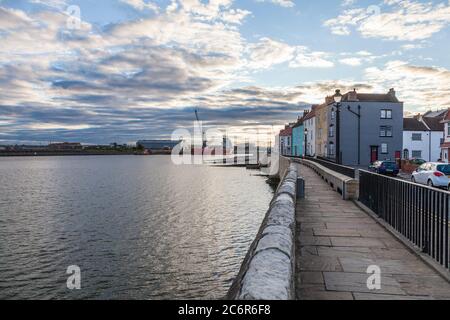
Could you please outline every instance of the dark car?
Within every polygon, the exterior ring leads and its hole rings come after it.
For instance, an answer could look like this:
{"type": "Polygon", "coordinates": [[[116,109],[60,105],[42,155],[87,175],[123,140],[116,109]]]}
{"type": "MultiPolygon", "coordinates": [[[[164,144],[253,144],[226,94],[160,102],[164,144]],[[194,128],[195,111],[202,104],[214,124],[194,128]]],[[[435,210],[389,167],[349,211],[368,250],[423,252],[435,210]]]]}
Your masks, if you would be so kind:
{"type": "Polygon", "coordinates": [[[390,175],[397,176],[399,173],[399,168],[396,162],[390,161],[377,161],[375,162],[369,166],[369,170],[375,172],[379,174],[390,175]]]}
{"type": "Polygon", "coordinates": [[[427,161],[423,159],[418,158],[414,158],[410,160],[411,163],[416,165],[419,166],[420,166],[426,163],[427,161]]]}

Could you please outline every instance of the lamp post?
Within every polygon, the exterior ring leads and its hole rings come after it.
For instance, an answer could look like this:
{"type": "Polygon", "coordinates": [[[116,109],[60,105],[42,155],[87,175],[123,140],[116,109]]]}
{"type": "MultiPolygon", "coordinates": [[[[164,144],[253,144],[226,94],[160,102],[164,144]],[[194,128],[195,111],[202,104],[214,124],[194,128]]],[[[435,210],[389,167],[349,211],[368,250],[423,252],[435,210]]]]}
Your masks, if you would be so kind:
{"type": "Polygon", "coordinates": [[[333,96],[334,100],[336,109],[336,163],[341,164],[340,140],[340,112],[342,97],[342,93],[341,95],[340,90],[336,90],[334,97],[333,96]]]}
{"type": "Polygon", "coordinates": [[[349,111],[358,117],[358,165],[362,164],[361,163],[361,105],[358,105],[358,112],[353,111],[349,105],[348,107],[348,111],[349,111]]]}
{"type": "Polygon", "coordinates": [[[307,136],[308,134],[308,130],[306,127],[304,131],[305,139],[305,145],[304,152],[305,156],[308,156],[308,151],[307,153],[308,149],[307,138],[308,138],[307,136]]]}

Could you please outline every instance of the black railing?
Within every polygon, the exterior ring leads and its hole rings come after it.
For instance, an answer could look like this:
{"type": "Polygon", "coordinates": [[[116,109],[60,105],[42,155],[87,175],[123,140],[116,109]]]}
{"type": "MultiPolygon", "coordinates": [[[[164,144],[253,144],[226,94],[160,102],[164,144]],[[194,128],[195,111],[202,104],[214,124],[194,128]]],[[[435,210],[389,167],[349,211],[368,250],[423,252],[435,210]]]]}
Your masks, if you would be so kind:
{"type": "Polygon", "coordinates": [[[355,169],[351,167],[340,165],[322,158],[316,158],[305,156],[304,159],[312,161],[317,163],[329,169],[349,177],[354,179],[355,177],[355,169]]]}
{"type": "Polygon", "coordinates": [[[366,171],[360,170],[360,190],[359,201],[369,208],[379,217],[385,221],[401,234],[438,262],[447,269],[449,269],[449,214],[450,192],[440,190],[393,178],[380,175],[366,171]]]}

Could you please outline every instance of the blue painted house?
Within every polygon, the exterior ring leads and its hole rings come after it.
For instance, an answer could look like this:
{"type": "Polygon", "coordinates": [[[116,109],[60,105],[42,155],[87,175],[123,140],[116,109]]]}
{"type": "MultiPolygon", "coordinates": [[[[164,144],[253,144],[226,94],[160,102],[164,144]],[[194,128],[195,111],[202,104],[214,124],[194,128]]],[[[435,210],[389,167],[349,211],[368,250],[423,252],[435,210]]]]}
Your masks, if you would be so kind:
{"type": "Polygon", "coordinates": [[[292,155],[295,156],[300,157],[304,155],[304,138],[305,140],[304,131],[304,127],[303,118],[300,118],[292,130],[292,155]]]}

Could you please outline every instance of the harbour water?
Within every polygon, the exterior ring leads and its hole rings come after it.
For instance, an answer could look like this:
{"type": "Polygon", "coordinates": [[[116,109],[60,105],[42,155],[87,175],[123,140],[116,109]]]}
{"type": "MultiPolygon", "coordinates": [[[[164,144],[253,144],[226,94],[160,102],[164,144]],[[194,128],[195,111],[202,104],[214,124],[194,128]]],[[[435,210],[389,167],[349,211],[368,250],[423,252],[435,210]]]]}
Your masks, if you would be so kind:
{"type": "Polygon", "coordinates": [[[180,299],[223,298],[238,271],[244,257],[259,228],[274,192],[264,178],[242,168],[226,168],[202,166],[174,166],[168,156],[83,156],[79,157],[38,157],[0,158],[0,299],[180,299]],[[71,264],[81,268],[81,290],[68,290],[66,270],[71,264]]]}

